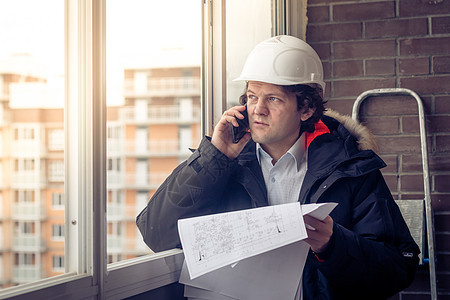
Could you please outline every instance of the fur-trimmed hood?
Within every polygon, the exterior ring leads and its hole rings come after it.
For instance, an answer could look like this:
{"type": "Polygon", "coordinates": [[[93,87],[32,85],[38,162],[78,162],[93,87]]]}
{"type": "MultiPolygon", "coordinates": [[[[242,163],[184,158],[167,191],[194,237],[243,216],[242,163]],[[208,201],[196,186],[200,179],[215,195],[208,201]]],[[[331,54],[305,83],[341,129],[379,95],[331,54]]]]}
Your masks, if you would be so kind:
{"type": "Polygon", "coordinates": [[[330,117],[336,120],[342,124],[350,133],[350,134],[354,136],[357,141],[359,150],[371,150],[378,153],[378,146],[376,140],[374,136],[367,127],[358,122],[347,115],[343,115],[337,112],[330,109],[326,110],[325,115],[330,117]]]}

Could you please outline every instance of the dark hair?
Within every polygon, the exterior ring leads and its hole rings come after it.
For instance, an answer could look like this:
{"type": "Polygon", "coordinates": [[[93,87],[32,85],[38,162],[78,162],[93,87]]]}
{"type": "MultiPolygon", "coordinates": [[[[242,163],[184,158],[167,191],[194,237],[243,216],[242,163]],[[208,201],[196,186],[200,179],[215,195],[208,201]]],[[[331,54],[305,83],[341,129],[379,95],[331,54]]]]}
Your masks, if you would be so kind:
{"type": "MultiPolygon", "coordinates": [[[[323,100],[320,88],[314,88],[308,85],[300,84],[295,85],[285,85],[281,86],[284,92],[291,94],[295,94],[297,101],[297,110],[299,111],[304,108],[315,109],[313,115],[307,120],[302,122],[301,128],[301,132],[305,131],[309,132],[313,132],[315,129],[315,125],[321,118],[326,110],[325,106],[326,102],[323,100]]],[[[240,96],[239,100],[240,104],[245,105],[247,102],[247,96],[246,92],[248,87],[248,81],[244,93],[240,96]]]]}

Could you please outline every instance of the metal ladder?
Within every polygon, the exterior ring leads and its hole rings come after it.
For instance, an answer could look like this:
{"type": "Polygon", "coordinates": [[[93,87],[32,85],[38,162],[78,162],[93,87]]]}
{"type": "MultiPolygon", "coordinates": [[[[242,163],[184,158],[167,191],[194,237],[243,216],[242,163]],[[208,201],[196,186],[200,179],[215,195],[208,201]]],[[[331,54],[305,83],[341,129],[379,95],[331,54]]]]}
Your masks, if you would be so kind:
{"type": "MultiPolygon", "coordinates": [[[[352,119],[359,121],[358,120],[359,109],[361,104],[366,98],[375,96],[396,95],[408,95],[414,97],[417,102],[418,108],[421,146],[421,151],[423,171],[424,193],[424,199],[418,200],[403,200],[404,203],[397,202],[404,216],[408,214],[411,209],[421,216],[423,225],[423,207],[425,207],[425,212],[426,232],[428,244],[428,258],[430,278],[431,299],[436,300],[437,298],[436,280],[434,242],[434,226],[431,202],[430,180],[429,171],[427,144],[424,110],[422,101],[418,94],[411,90],[403,88],[385,88],[383,89],[374,89],[365,91],[358,96],[353,105],[352,115],[352,119]],[[422,214],[420,211],[422,207],[422,214]]],[[[405,219],[405,220],[412,231],[414,226],[410,226],[412,221],[418,218],[409,218],[409,220],[405,219]]],[[[418,243],[422,242],[420,236],[416,236],[415,239],[422,251],[422,245],[418,243]]],[[[422,229],[422,235],[424,234],[422,229]]]]}

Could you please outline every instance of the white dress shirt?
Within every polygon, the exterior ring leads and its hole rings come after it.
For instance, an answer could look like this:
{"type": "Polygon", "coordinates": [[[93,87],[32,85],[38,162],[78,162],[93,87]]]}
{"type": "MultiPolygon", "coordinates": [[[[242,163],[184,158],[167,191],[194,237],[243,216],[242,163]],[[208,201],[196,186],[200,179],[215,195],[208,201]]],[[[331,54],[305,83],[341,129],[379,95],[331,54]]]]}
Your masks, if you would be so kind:
{"type": "Polygon", "coordinates": [[[275,165],[272,164],[273,159],[268,153],[264,151],[259,143],[256,145],[257,149],[256,154],[262,170],[268,194],[268,200],[270,205],[289,203],[298,201],[301,186],[305,176],[307,168],[307,155],[305,139],[305,135],[303,134],[290,149],[277,161],[275,165]]]}
{"type": "MultiPolygon", "coordinates": [[[[267,189],[269,205],[274,205],[295,202],[299,200],[299,194],[307,169],[307,154],[305,136],[303,133],[301,136],[291,148],[273,165],[273,159],[267,152],[262,149],[261,145],[257,143],[257,149],[256,154],[261,167],[267,189]]],[[[303,299],[302,294],[302,279],[301,277],[294,300],[299,300],[303,299]]]]}

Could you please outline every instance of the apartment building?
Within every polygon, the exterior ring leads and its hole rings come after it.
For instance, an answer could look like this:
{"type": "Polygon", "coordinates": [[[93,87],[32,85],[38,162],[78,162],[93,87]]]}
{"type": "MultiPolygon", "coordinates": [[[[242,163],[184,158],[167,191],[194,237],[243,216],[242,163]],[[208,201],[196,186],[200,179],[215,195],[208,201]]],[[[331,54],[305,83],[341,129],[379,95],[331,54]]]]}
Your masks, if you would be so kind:
{"type": "MultiPolygon", "coordinates": [[[[63,93],[53,93],[47,80],[38,74],[12,70],[0,70],[0,284],[2,288],[53,276],[64,273],[65,208],[64,187],[64,108],[55,106],[55,100],[43,98],[56,96],[63,98],[63,93]],[[49,100],[52,105],[45,105],[49,100]]],[[[151,253],[150,249],[144,244],[135,224],[135,217],[144,207],[157,188],[176,166],[188,157],[190,147],[196,147],[200,138],[200,67],[196,65],[185,66],[134,68],[124,70],[124,104],[107,108],[107,249],[109,263],[151,253]]]]}
{"type": "Polygon", "coordinates": [[[161,67],[126,69],[124,75],[124,107],[108,107],[107,135],[108,209],[108,261],[113,262],[149,253],[148,247],[144,244],[135,224],[135,217],[144,207],[157,188],[177,165],[188,157],[190,153],[189,148],[196,147],[200,139],[200,66],[189,66],[161,67]]]}

